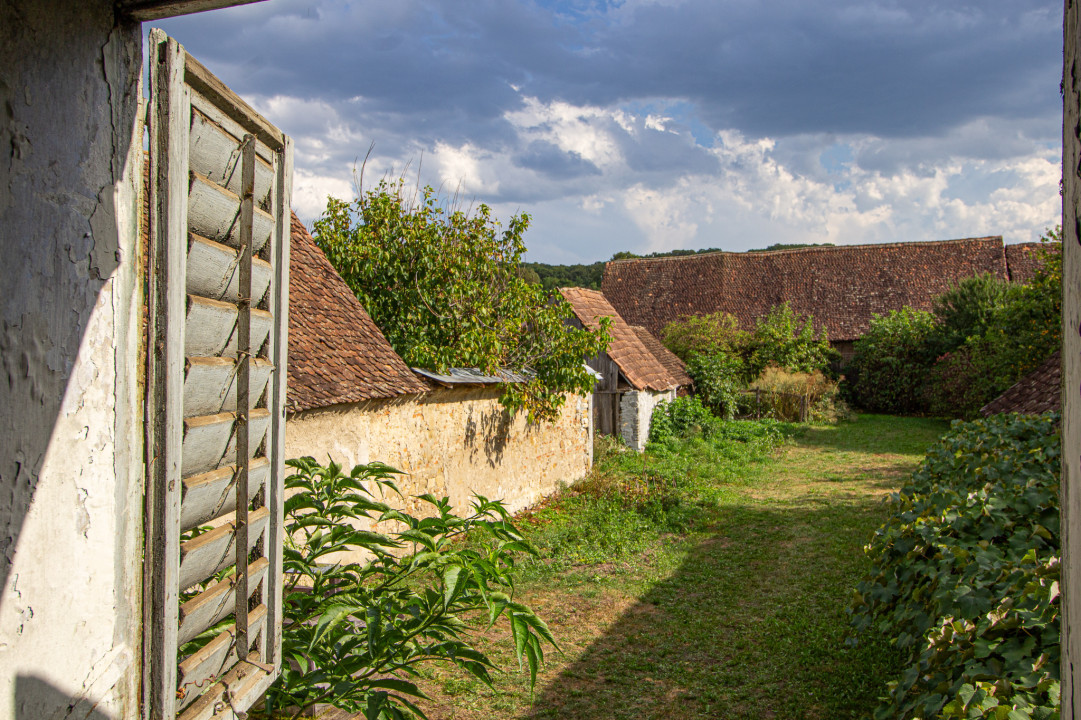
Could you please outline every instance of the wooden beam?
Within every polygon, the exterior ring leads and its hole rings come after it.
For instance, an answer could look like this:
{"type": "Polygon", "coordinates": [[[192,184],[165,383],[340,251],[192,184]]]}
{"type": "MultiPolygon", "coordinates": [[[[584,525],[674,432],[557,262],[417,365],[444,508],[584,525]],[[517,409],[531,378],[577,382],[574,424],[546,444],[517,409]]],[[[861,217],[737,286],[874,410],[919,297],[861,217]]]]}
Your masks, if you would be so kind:
{"type": "Polygon", "coordinates": [[[1063,275],[1062,332],[1063,389],[1062,458],[1060,493],[1062,567],[1061,572],[1061,720],[1081,720],[1081,485],[1081,395],[1077,392],[1081,383],[1081,279],[1081,135],[1081,7],[1076,0],[1066,0],[1064,22],[1064,60],[1062,86],[1063,97],[1062,206],[1063,275]]]}
{"type": "Polygon", "coordinates": [[[132,19],[140,22],[151,21],[177,16],[260,2],[265,0],[119,0],[117,6],[120,12],[132,19]]]}

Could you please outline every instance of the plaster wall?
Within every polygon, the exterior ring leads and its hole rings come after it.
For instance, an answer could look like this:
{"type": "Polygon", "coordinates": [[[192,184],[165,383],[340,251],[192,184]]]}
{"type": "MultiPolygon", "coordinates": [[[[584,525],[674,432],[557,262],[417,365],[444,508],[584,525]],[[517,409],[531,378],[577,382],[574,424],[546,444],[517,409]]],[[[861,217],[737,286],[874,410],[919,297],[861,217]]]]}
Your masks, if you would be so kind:
{"type": "MultiPolygon", "coordinates": [[[[524,412],[511,417],[498,402],[498,391],[490,389],[449,389],[395,399],[343,405],[292,414],[286,422],[286,458],[309,455],[324,463],[330,458],[349,469],[359,463],[382,461],[408,474],[396,482],[406,497],[426,493],[449,497],[456,510],[465,511],[473,494],[502,500],[512,512],[526,508],[555,491],[563,483],[570,483],[588,474],[592,462],[591,397],[569,395],[555,423],[527,424],[524,412]]],[[[414,501],[403,503],[410,511],[421,514],[425,506],[414,501]]]]}
{"type": "Polygon", "coordinates": [[[620,400],[620,433],[622,438],[627,445],[639,452],[643,451],[648,441],[652,412],[661,402],[675,400],[677,395],[676,389],[658,392],[646,390],[624,392],[620,400]]]}
{"type": "Polygon", "coordinates": [[[137,178],[141,176],[141,132],[136,132],[142,56],[139,25],[117,21],[113,0],[60,1],[6,0],[0,3],[0,252],[0,491],[0,718],[137,718],[141,643],[142,413],[139,383],[139,288],[136,271],[137,178]]]}

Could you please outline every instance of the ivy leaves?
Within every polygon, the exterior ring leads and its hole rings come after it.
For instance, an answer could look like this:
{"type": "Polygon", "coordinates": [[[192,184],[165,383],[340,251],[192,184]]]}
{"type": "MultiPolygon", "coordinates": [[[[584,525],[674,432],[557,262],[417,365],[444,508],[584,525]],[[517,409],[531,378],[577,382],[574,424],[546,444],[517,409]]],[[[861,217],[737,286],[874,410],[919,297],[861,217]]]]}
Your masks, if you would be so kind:
{"type": "Polygon", "coordinates": [[[907,653],[908,668],[890,688],[889,699],[875,711],[875,719],[974,718],[1037,720],[1059,716],[1059,525],[1058,480],[1060,449],[1057,414],[1037,417],[1010,415],[954,425],[952,430],[931,449],[908,485],[891,497],[891,516],[866,547],[874,567],[857,588],[851,609],[853,626],[861,633],[874,629],[895,638],[896,645],[907,653]]]}

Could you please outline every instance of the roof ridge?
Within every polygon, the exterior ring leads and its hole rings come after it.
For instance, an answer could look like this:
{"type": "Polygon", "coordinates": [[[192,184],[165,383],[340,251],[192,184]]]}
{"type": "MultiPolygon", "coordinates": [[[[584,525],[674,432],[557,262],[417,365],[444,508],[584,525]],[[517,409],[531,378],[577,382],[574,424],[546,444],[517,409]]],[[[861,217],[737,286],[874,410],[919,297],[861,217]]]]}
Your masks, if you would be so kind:
{"type": "Polygon", "coordinates": [[[925,246],[988,241],[1000,241],[1006,244],[1002,235],[938,240],[908,241],[902,241],[887,243],[871,243],[848,245],[821,245],[773,250],[743,251],[726,251],[722,250],[685,255],[662,257],[646,257],[626,258],[606,261],[606,264],[627,263],[642,261],[664,261],[691,260],[703,257],[720,255],[743,256],[768,256],[786,254],[795,254],[819,251],[827,252],[845,249],[856,249],[925,246]]]}

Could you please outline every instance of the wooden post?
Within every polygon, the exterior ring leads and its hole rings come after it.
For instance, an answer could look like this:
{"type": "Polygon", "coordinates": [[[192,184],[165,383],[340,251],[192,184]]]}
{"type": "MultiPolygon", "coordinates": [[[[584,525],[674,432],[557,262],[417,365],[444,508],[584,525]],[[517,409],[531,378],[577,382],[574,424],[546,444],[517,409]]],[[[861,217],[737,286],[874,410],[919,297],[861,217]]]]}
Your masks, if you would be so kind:
{"type": "Polygon", "coordinates": [[[1060,486],[1062,569],[1061,573],[1062,601],[1061,634],[1061,716],[1063,720],[1081,720],[1081,579],[1081,492],[1076,485],[1081,479],[1081,338],[1081,250],[1078,224],[1081,219],[1081,64],[1081,11],[1076,0],[1066,0],[1064,23],[1063,114],[1063,147],[1062,151],[1063,183],[1062,205],[1063,249],[1063,391],[1062,476],[1060,486]]]}
{"type": "Polygon", "coordinates": [[[241,179],[242,186],[240,219],[239,294],[237,366],[237,469],[235,510],[236,524],[236,591],[235,612],[237,656],[245,659],[250,651],[248,627],[249,483],[250,460],[249,455],[250,429],[249,416],[252,404],[250,395],[251,341],[252,249],[254,201],[255,136],[248,134],[243,139],[241,154],[241,179]]]}

